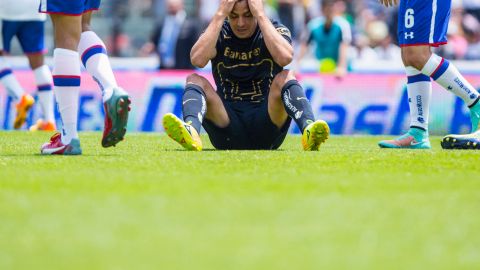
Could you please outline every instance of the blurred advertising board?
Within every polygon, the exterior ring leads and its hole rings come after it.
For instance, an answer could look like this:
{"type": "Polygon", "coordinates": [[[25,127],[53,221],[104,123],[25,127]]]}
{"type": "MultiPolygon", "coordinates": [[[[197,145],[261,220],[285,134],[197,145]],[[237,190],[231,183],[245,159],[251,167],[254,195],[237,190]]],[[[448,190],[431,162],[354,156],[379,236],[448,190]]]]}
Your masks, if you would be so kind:
{"type": "MultiPolygon", "coordinates": [[[[408,98],[405,91],[406,77],[397,72],[372,72],[352,73],[340,80],[332,76],[306,73],[297,76],[312,104],[316,116],[328,122],[334,134],[400,134],[409,127],[408,98]]],[[[133,105],[128,127],[130,131],[155,132],[162,132],[161,117],[169,111],[181,116],[181,100],[186,76],[192,72],[185,71],[147,71],[117,70],[115,73],[119,84],[131,94],[133,105]]],[[[470,124],[468,109],[461,100],[434,84],[430,112],[430,130],[432,134],[461,133],[469,132],[470,124]]],[[[103,130],[103,111],[100,89],[87,73],[83,73],[79,106],[79,129],[86,131],[103,130]]],[[[6,92],[0,85],[0,129],[11,130],[15,111],[13,102],[6,96],[6,92]]],[[[28,93],[34,93],[35,86],[33,75],[28,69],[14,72],[28,93]]],[[[42,115],[39,106],[35,106],[28,120],[29,125],[35,122],[42,115]]],[[[475,85],[480,85],[480,74],[470,73],[466,77],[475,85]]],[[[298,129],[292,125],[291,133],[299,133],[298,129]]],[[[199,73],[212,80],[210,73],[199,73]]],[[[57,124],[59,119],[57,111],[57,124]]]]}

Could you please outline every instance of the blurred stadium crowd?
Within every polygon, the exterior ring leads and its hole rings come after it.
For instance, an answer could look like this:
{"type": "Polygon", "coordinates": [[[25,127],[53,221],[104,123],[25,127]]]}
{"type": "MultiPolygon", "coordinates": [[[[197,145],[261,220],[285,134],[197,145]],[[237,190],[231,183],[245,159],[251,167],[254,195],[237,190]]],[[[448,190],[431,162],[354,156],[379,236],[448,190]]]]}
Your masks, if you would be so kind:
{"type": "MultiPolygon", "coordinates": [[[[188,56],[191,47],[217,10],[219,0],[102,0],[101,12],[97,13],[93,24],[95,29],[106,42],[111,56],[124,57],[133,57],[159,55],[160,62],[159,68],[169,68],[184,69],[191,68],[188,56]]],[[[380,5],[378,0],[265,0],[267,12],[271,18],[278,20],[291,29],[295,47],[299,48],[308,35],[308,23],[317,18],[322,17],[322,1],[333,1],[333,13],[344,21],[343,30],[350,32],[349,38],[343,41],[349,42],[348,58],[352,60],[400,60],[400,50],[397,44],[396,32],[397,26],[397,8],[387,9],[380,5]]],[[[480,0],[452,0],[452,15],[448,32],[449,44],[437,49],[436,53],[450,59],[463,60],[480,60],[480,0]]],[[[306,57],[315,58],[316,54],[311,51],[306,57]]]]}

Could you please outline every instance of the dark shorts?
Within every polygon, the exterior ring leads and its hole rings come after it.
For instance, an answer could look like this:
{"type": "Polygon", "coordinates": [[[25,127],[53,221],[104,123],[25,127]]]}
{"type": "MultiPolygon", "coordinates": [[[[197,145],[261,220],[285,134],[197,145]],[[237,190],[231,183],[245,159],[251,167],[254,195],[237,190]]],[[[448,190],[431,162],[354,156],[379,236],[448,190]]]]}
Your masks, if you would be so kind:
{"type": "Polygon", "coordinates": [[[284,141],[291,123],[291,119],[287,117],[287,120],[280,130],[272,121],[268,113],[268,103],[266,99],[263,103],[239,102],[230,102],[224,101],[223,103],[230,120],[229,126],[225,128],[220,128],[206,118],[203,122],[203,126],[209,136],[211,143],[216,149],[227,150],[267,150],[278,149],[284,141]]]}

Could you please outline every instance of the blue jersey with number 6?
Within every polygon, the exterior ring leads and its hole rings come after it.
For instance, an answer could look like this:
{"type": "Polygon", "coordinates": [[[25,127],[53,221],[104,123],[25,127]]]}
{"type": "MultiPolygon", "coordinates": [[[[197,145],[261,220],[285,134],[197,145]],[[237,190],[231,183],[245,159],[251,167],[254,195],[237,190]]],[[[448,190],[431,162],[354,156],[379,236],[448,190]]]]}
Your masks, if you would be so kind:
{"type": "Polygon", "coordinates": [[[428,45],[436,47],[447,43],[447,35],[446,37],[450,16],[451,0],[400,0],[398,30],[398,35],[400,46],[411,46],[428,45]]]}

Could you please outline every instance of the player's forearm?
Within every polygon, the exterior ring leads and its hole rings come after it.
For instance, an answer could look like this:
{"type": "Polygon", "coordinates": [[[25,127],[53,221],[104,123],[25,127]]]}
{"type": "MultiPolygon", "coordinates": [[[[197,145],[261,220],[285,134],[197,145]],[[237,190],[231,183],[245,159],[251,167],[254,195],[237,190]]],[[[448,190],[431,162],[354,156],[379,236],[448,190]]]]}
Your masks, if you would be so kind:
{"type": "Polygon", "coordinates": [[[257,17],[260,29],[261,29],[266,45],[275,62],[281,66],[285,66],[292,62],[293,56],[293,47],[289,43],[275,28],[269,19],[265,15],[257,17]]]}
{"type": "Polygon", "coordinates": [[[345,42],[342,42],[339,49],[339,57],[337,66],[340,68],[346,69],[347,68],[348,54],[349,44],[345,42]]]}
{"type": "Polygon", "coordinates": [[[202,68],[213,58],[216,56],[216,45],[225,17],[221,15],[217,14],[212,20],[204,33],[200,37],[194,45],[190,53],[190,58],[193,65],[197,67],[202,68]]]}

